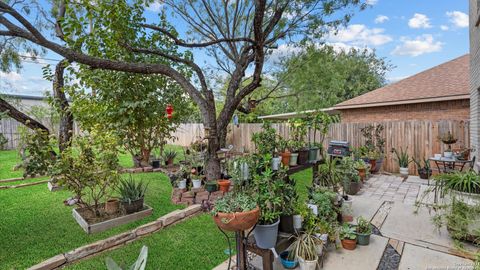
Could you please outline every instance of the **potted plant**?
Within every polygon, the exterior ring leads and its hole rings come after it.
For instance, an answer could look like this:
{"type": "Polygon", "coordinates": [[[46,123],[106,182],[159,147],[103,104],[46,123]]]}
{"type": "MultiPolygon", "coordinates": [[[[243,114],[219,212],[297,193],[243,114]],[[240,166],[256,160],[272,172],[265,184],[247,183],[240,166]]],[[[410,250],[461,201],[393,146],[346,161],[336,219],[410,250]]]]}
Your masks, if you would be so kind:
{"type": "Polygon", "coordinates": [[[260,210],[254,198],[248,194],[240,193],[231,193],[227,193],[224,197],[217,200],[214,208],[212,211],[214,221],[221,229],[229,231],[239,231],[246,230],[254,226],[260,218],[260,210]]]}
{"type": "Polygon", "coordinates": [[[283,192],[281,193],[283,198],[282,199],[281,211],[282,213],[280,217],[280,231],[287,233],[294,233],[295,231],[293,220],[293,216],[295,212],[295,208],[297,204],[298,199],[298,195],[295,186],[295,180],[287,175],[283,171],[278,173],[284,173],[285,177],[279,179],[276,181],[282,181],[282,186],[281,188],[283,192]]]}
{"type": "Polygon", "coordinates": [[[360,217],[357,218],[357,224],[356,228],[357,240],[358,245],[369,245],[370,240],[370,236],[372,233],[372,226],[369,221],[364,218],[360,216],[360,217]]]}
{"type": "Polygon", "coordinates": [[[343,201],[341,206],[342,220],[344,222],[352,222],[353,220],[353,209],[352,207],[353,203],[353,199],[351,196],[345,195],[343,197],[343,201]]]}
{"type": "MultiPolygon", "coordinates": [[[[297,165],[305,165],[308,161],[309,148],[305,146],[305,140],[307,132],[307,121],[302,118],[292,118],[294,119],[289,119],[290,133],[291,142],[293,143],[295,148],[294,152],[298,153],[297,160],[297,165]]],[[[296,165],[290,165],[295,166],[296,165]]]]}
{"type": "Polygon", "coordinates": [[[284,138],[279,138],[278,145],[278,149],[280,152],[281,161],[284,166],[289,166],[291,155],[291,154],[288,148],[288,140],[282,139],[284,138]]]}
{"type": "Polygon", "coordinates": [[[217,181],[207,181],[205,185],[205,187],[206,191],[211,192],[209,193],[214,192],[218,190],[218,186],[217,181]]]}
{"type": "MultiPolygon", "coordinates": [[[[318,158],[318,151],[323,152],[323,144],[326,136],[329,130],[330,125],[335,122],[335,118],[324,112],[318,112],[311,116],[309,123],[311,128],[313,128],[313,144],[310,145],[309,157],[309,161],[312,162],[316,161],[318,158]],[[317,136],[317,130],[320,134],[320,140],[317,144],[316,140],[317,136]]],[[[308,135],[310,136],[310,131],[308,135]]],[[[311,142],[310,137],[309,142],[311,142]]]]}
{"type": "Polygon", "coordinates": [[[318,263],[318,259],[317,250],[316,246],[322,243],[310,230],[299,235],[294,236],[295,239],[291,246],[291,251],[290,255],[291,259],[297,259],[301,270],[316,270],[318,263]]]}
{"type": "Polygon", "coordinates": [[[365,140],[365,144],[364,146],[366,151],[365,153],[369,163],[370,163],[371,167],[370,169],[371,173],[375,173],[380,170],[383,163],[384,152],[385,140],[383,134],[384,126],[380,124],[376,125],[376,126],[371,124],[364,127],[360,129],[363,136],[365,140]]]}
{"type": "Polygon", "coordinates": [[[148,185],[141,181],[134,181],[131,175],[128,179],[121,180],[118,189],[119,194],[122,205],[125,210],[127,214],[137,212],[143,209],[145,195],[148,185]]]}
{"type": "Polygon", "coordinates": [[[366,171],[368,166],[367,165],[363,160],[359,159],[354,162],[354,167],[358,172],[358,174],[362,182],[364,182],[366,178],[366,171]]]}
{"type": "Polygon", "coordinates": [[[439,135],[439,140],[440,140],[445,144],[447,145],[447,149],[444,152],[444,157],[447,158],[452,158],[453,156],[451,145],[456,143],[458,139],[449,131],[447,133],[440,136],[439,135]]]}
{"type": "Polygon", "coordinates": [[[289,166],[297,166],[298,164],[298,157],[299,153],[298,152],[300,148],[301,148],[303,143],[298,141],[290,140],[289,139],[288,143],[290,151],[291,152],[289,166]]]}
{"type": "Polygon", "coordinates": [[[408,146],[404,151],[403,148],[400,148],[400,153],[396,148],[392,148],[392,152],[395,154],[396,158],[397,161],[400,168],[400,174],[403,176],[408,176],[408,166],[411,161],[408,154],[407,149],[408,151],[408,146]]]}
{"type": "Polygon", "coordinates": [[[218,187],[219,185],[219,190],[223,192],[228,192],[230,189],[231,181],[227,179],[221,179],[217,181],[218,187]]]}
{"type": "Polygon", "coordinates": [[[423,163],[424,165],[423,167],[421,161],[414,158],[413,159],[413,160],[417,167],[417,171],[421,179],[429,179],[432,174],[432,170],[430,166],[430,162],[426,159],[423,159],[423,163]]]}
{"type": "Polygon", "coordinates": [[[293,255],[292,257],[293,252],[286,250],[279,254],[280,260],[284,268],[288,269],[292,269],[296,268],[298,264],[298,259],[297,261],[293,255]]]}
{"type": "Polygon", "coordinates": [[[309,199],[310,203],[316,206],[317,214],[319,219],[331,222],[335,222],[337,219],[337,215],[335,203],[336,201],[336,193],[324,188],[314,188],[309,190],[309,199]]]}
{"type": "Polygon", "coordinates": [[[299,231],[302,229],[303,217],[307,212],[308,210],[308,208],[304,202],[301,202],[297,200],[297,204],[296,204],[294,213],[295,213],[292,218],[293,220],[293,227],[295,231],[299,231]]]}
{"type": "Polygon", "coordinates": [[[275,247],[276,244],[280,219],[282,203],[282,185],[278,178],[284,175],[279,176],[277,173],[275,176],[269,165],[270,163],[267,157],[264,157],[265,164],[261,173],[254,176],[254,194],[256,195],[257,203],[261,210],[261,216],[257,225],[254,231],[254,235],[257,247],[264,249],[269,249],[275,247]]]}
{"type": "Polygon", "coordinates": [[[192,184],[193,188],[200,188],[202,183],[202,179],[201,181],[200,176],[196,175],[193,175],[192,178],[192,184]]]}
{"type": "Polygon", "coordinates": [[[152,168],[156,169],[160,168],[160,166],[161,158],[156,156],[151,156],[151,162],[152,168]]]}
{"type": "Polygon", "coordinates": [[[175,157],[177,156],[177,152],[173,150],[165,150],[163,157],[165,161],[165,165],[169,166],[173,165],[175,157]]]}
{"type": "Polygon", "coordinates": [[[344,224],[341,229],[340,232],[340,236],[342,247],[347,250],[354,250],[356,247],[356,240],[357,236],[354,228],[348,225],[349,224],[344,224]]]}
{"type": "Polygon", "coordinates": [[[361,179],[358,172],[355,168],[355,162],[350,157],[346,157],[341,160],[340,168],[342,177],[343,177],[343,188],[345,192],[349,195],[355,195],[360,190],[361,184],[361,179]]]}

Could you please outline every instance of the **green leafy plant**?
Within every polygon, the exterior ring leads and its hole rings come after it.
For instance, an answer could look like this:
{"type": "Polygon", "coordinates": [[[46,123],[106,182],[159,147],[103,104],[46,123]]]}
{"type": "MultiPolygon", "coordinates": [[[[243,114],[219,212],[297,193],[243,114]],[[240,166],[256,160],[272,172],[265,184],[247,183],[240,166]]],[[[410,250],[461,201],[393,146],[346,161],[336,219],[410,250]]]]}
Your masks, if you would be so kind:
{"type": "Polygon", "coordinates": [[[401,147],[399,152],[396,148],[392,148],[391,152],[395,154],[396,159],[399,165],[399,167],[406,168],[407,168],[409,164],[411,161],[407,151],[408,150],[408,146],[404,151],[401,147]]]}
{"type": "Polygon", "coordinates": [[[298,235],[294,235],[294,241],[290,247],[291,251],[288,258],[292,260],[301,258],[307,261],[313,261],[317,260],[318,256],[316,248],[318,246],[322,246],[323,242],[311,231],[307,231],[298,235]]]}
{"type": "Polygon", "coordinates": [[[355,228],[352,227],[348,224],[344,224],[341,228],[339,233],[340,239],[344,239],[355,240],[357,236],[355,232],[355,228]]]}
{"type": "Polygon", "coordinates": [[[359,216],[357,219],[356,233],[357,232],[361,234],[371,234],[372,232],[372,227],[369,221],[364,218],[365,217],[359,216]]]}
{"type": "Polygon", "coordinates": [[[365,139],[365,146],[368,150],[368,152],[377,152],[380,157],[384,154],[384,150],[385,140],[383,136],[383,134],[384,126],[380,124],[376,125],[368,125],[365,127],[360,129],[362,135],[365,139]]]}
{"type": "Polygon", "coordinates": [[[286,176],[277,180],[280,181],[280,187],[278,187],[282,190],[281,194],[282,194],[281,210],[283,215],[293,215],[295,212],[295,208],[297,205],[297,201],[298,203],[299,196],[296,189],[296,183],[294,178],[288,177],[288,175],[284,175],[286,176]]]}
{"type": "Polygon", "coordinates": [[[300,118],[292,118],[287,121],[289,122],[288,123],[290,128],[290,137],[291,143],[290,145],[294,151],[297,151],[305,147],[305,139],[307,134],[308,126],[307,127],[308,122],[306,119],[300,118]]]}
{"type": "Polygon", "coordinates": [[[262,131],[252,134],[252,141],[255,145],[257,151],[259,155],[263,155],[268,154],[274,156],[278,147],[278,137],[276,130],[271,126],[270,122],[264,122],[262,127],[262,131]]]}
{"type": "Polygon", "coordinates": [[[5,149],[5,145],[8,143],[8,139],[3,135],[5,134],[0,133],[0,150],[4,150],[5,149]]]}
{"type": "Polygon", "coordinates": [[[148,187],[148,184],[146,184],[142,181],[135,181],[132,176],[131,174],[128,179],[124,179],[120,181],[118,188],[118,192],[120,197],[120,201],[127,203],[131,203],[134,201],[144,198],[148,187]]]}
{"type": "Polygon", "coordinates": [[[367,169],[367,165],[364,160],[360,159],[358,160],[356,160],[353,165],[355,169],[359,170],[363,169],[367,169]]]}
{"type": "Polygon", "coordinates": [[[341,171],[337,168],[338,160],[334,159],[327,158],[324,163],[319,166],[318,172],[314,179],[314,184],[318,186],[332,188],[333,192],[338,190],[338,185],[342,178],[341,171]]]}
{"type": "Polygon", "coordinates": [[[173,160],[172,161],[176,158],[176,157],[178,153],[174,150],[165,150],[163,154],[163,157],[165,161],[173,160]]]}
{"type": "Polygon", "coordinates": [[[271,170],[270,163],[271,159],[269,160],[264,157],[263,160],[263,168],[261,168],[261,172],[254,175],[254,187],[252,193],[256,195],[256,200],[261,210],[261,216],[259,222],[262,225],[275,223],[279,218],[281,214],[283,196],[282,195],[282,184],[279,179],[284,175],[277,175],[271,170]]]}
{"type": "Polygon", "coordinates": [[[39,129],[32,132],[27,132],[22,135],[23,139],[22,139],[25,143],[22,156],[22,162],[21,166],[24,170],[24,176],[45,175],[48,171],[51,166],[55,163],[56,159],[56,154],[54,150],[54,141],[53,137],[48,135],[45,131],[39,129]]]}
{"type": "Polygon", "coordinates": [[[453,190],[463,192],[471,193],[480,194],[480,175],[473,171],[467,172],[454,172],[450,173],[437,175],[433,178],[441,183],[439,184],[442,188],[444,193],[450,191],[448,190],[453,190]]]}
{"type": "Polygon", "coordinates": [[[125,266],[120,267],[112,258],[108,257],[106,259],[106,265],[108,270],[144,270],[146,266],[148,254],[148,248],[147,246],[143,246],[137,259],[135,263],[129,267],[125,266]]]}
{"type": "Polygon", "coordinates": [[[115,136],[107,132],[97,133],[93,132],[86,135],[74,138],[72,145],[64,150],[61,156],[49,172],[53,180],[58,182],[62,186],[74,193],[77,203],[80,207],[84,207],[91,211],[97,217],[103,214],[100,210],[100,203],[111,197],[112,194],[119,181],[118,146],[115,136]]]}
{"type": "Polygon", "coordinates": [[[218,213],[227,213],[244,212],[253,210],[257,207],[257,203],[254,198],[250,195],[245,193],[235,193],[231,192],[226,194],[223,198],[221,198],[216,201],[215,206],[211,212],[214,217],[218,213]]]}

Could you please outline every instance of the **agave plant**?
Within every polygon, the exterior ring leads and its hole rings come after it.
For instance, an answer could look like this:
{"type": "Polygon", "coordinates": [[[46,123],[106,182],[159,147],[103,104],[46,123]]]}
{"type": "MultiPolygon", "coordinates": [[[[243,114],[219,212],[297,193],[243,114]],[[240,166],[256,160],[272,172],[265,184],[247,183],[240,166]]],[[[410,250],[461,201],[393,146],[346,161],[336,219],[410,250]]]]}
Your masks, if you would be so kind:
{"type": "Polygon", "coordinates": [[[141,181],[138,182],[133,179],[131,175],[130,175],[129,179],[121,180],[118,189],[120,196],[120,200],[123,202],[131,203],[133,201],[144,198],[148,185],[141,181]]]}
{"type": "Polygon", "coordinates": [[[164,154],[163,156],[166,161],[169,160],[173,160],[177,156],[177,152],[174,150],[165,150],[164,154]]]}
{"type": "Polygon", "coordinates": [[[408,166],[411,161],[408,154],[407,149],[408,151],[408,146],[404,151],[403,148],[400,148],[400,152],[399,150],[398,152],[396,148],[392,148],[391,152],[395,154],[397,161],[400,167],[404,168],[408,167],[408,166]]]}

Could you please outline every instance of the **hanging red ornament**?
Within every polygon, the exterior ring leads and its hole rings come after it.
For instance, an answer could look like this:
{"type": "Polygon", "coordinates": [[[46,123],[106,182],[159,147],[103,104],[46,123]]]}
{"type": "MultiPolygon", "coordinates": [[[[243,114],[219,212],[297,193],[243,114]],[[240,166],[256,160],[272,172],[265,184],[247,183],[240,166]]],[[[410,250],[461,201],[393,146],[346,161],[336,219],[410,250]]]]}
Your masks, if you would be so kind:
{"type": "Polygon", "coordinates": [[[167,118],[169,119],[173,118],[172,117],[174,109],[172,105],[170,104],[168,104],[166,108],[167,118]]]}

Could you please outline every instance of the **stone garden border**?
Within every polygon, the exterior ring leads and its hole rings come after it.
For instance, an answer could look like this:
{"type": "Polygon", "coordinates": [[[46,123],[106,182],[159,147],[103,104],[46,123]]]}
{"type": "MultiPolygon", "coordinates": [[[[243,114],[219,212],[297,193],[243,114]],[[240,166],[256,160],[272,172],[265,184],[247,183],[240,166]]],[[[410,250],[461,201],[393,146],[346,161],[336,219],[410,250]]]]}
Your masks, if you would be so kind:
{"type": "Polygon", "coordinates": [[[57,255],[27,269],[30,270],[49,270],[58,269],[66,265],[97,254],[101,252],[115,248],[133,241],[163,229],[174,224],[185,221],[185,220],[198,214],[202,211],[201,205],[195,204],[183,209],[175,210],[151,222],[140,226],[132,230],[80,247],[62,254],[57,255]]]}
{"type": "MultiPolygon", "coordinates": [[[[25,187],[37,185],[46,183],[50,181],[51,180],[42,180],[34,182],[20,184],[16,185],[4,186],[0,186],[0,190],[5,189],[12,189],[25,187]]],[[[22,180],[17,180],[20,181],[22,180]]]]}

